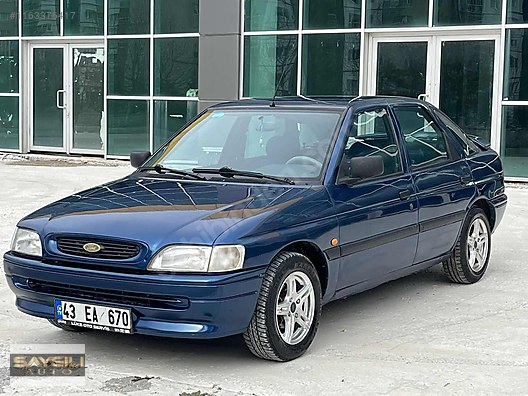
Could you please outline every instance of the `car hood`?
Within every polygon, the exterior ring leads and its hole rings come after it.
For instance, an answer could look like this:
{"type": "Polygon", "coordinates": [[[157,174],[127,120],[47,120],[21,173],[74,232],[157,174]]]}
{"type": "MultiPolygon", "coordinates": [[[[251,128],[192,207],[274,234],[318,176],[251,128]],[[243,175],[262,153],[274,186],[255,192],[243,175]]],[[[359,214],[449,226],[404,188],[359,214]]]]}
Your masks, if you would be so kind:
{"type": "Polygon", "coordinates": [[[321,189],[316,187],[260,184],[226,183],[194,181],[184,181],[169,177],[142,177],[132,175],[124,179],[119,180],[76,194],[44,207],[23,219],[18,226],[36,230],[44,239],[52,235],[79,235],[103,237],[143,242],[153,251],[171,243],[202,244],[211,245],[224,232],[240,221],[252,217],[270,216],[321,189]]]}

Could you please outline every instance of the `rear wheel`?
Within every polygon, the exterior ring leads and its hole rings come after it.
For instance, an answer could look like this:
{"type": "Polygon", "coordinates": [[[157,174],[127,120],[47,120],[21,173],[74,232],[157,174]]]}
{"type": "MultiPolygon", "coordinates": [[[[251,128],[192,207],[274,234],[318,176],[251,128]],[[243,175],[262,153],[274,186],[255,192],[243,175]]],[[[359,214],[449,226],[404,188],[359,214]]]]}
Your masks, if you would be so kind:
{"type": "Polygon", "coordinates": [[[244,339],[250,351],[258,357],[269,360],[282,361],[292,360],[304,354],[311,344],[317,331],[321,310],[321,287],[317,272],[312,263],[302,254],[291,252],[283,252],[278,255],[269,266],[264,277],[256,308],[250,324],[244,335],[244,339]]]}
{"type": "Polygon", "coordinates": [[[88,330],[84,328],[77,326],[73,326],[60,323],[57,320],[53,319],[48,319],[49,322],[56,327],[66,331],[75,332],[82,332],[88,330]]]}
{"type": "Polygon", "coordinates": [[[491,249],[491,231],[489,222],[484,211],[478,207],[474,207],[469,211],[463,226],[459,239],[451,257],[443,263],[444,271],[449,279],[454,283],[469,284],[474,283],[480,280],[483,276],[488,266],[491,249]]]}

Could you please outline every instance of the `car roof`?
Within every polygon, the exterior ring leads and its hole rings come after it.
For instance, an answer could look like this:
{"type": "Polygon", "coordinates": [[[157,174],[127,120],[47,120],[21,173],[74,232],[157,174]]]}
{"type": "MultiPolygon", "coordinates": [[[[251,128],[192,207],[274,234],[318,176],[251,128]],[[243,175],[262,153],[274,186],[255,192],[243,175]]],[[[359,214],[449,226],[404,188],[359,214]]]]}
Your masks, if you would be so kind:
{"type": "MultiPolygon", "coordinates": [[[[429,105],[429,103],[423,101],[415,98],[396,96],[372,96],[344,97],[308,97],[300,96],[298,97],[284,97],[276,98],[274,102],[276,108],[293,108],[297,109],[306,108],[312,109],[345,110],[349,108],[361,108],[379,105],[404,104],[414,104],[429,105]]],[[[272,101],[271,99],[243,99],[243,100],[221,103],[211,106],[210,109],[231,109],[264,108],[269,108],[272,101]]]]}

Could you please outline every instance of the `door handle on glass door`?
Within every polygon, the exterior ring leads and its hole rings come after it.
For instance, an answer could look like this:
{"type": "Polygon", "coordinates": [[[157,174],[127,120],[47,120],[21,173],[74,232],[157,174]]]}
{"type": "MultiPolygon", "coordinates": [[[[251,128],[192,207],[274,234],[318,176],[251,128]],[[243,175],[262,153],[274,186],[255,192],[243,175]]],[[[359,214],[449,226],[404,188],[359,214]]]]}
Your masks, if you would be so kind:
{"type": "Polygon", "coordinates": [[[427,101],[427,99],[429,95],[427,94],[421,94],[419,95],[418,96],[418,100],[427,101]]]}
{"type": "Polygon", "coordinates": [[[62,109],[63,109],[66,107],[64,102],[64,98],[65,90],[59,89],[61,90],[57,90],[56,95],[56,104],[57,108],[62,109]],[[62,100],[63,98],[63,103],[61,106],[60,101],[60,97],[62,93],[63,95],[62,100]]]}

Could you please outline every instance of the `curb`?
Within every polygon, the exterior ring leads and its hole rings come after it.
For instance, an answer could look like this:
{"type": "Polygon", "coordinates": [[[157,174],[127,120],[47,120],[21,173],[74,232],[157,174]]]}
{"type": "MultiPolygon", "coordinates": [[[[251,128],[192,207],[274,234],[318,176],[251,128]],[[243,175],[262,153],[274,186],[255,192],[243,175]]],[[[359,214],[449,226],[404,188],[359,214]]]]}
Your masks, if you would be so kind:
{"type": "Polygon", "coordinates": [[[121,167],[129,166],[129,162],[125,160],[110,160],[102,158],[90,157],[78,157],[54,155],[34,154],[24,154],[0,152],[0,163],[3,163],[15,165],[19,162],[29,166],[29,163],[34,163],[34,165],[51,166],[55,164],[58,166],[63,166],[67,165],[74,166],[98,166],[121,167]]]}

